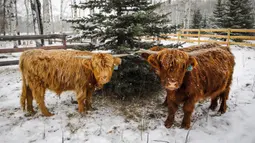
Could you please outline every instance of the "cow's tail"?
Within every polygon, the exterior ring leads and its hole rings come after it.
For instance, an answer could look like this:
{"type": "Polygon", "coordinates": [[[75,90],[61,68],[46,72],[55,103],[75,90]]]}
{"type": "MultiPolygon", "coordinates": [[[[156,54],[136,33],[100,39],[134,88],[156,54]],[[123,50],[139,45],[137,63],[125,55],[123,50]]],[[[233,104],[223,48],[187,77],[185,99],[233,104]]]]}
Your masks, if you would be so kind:
{"type": "Polygon", "coordinates": [[[23,57],[21,56],[19,64],[20,69],[22,76],[22,92],[20,97],[20,101],[21,107],[25,112],[26,108],[26,104],[27,94],[30,94],[28,93],[32,91],[31,90],[27,84],[26,79],[24,74],[23,63],[23,57]]]}

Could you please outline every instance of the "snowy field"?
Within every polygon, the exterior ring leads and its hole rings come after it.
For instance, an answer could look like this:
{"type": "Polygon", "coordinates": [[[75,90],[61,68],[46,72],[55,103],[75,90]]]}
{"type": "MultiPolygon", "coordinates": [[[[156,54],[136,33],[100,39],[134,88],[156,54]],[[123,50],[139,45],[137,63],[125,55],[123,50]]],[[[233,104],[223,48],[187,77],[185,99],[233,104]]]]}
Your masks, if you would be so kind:
{"type": "MultiPolygon", "coordinates": [[[[60,98],[53,93],[48,91],[46,94],[46,105],[55,115],[48,118],[41,115],[40,111],[36,107],[37,114],[32,117],[24,117],[25,113],[20,109],[19,98],[21,91],[21,77],[17,66],[0,67],[0,143],[24,143],[31,142],[42,143],[46,142],[63,143],[75,142],[76,143],[82,143],[86,142],[91,143],[185,143],[186,139],[188,143],[214,143],[218,142],[223,143],[255,143],[255,116],[254,112],[255,108],[255,49],[247,48],[240,48],[232,45],[231,49],[235,57],[236,64],[234,73],[234,77],[229,98],[227,112],[222,115],[212,111],[208,111],[209,102],[198,103],[192,118],[193,128],[189,131],[180,128],[183,113],[180,107],[176,117],[176,122],[172,128],[168,129],[164,128],[164,121],[168,112],[166,107],[156,106],[163,102],[165,94],[155,95],[155,100],[142,102],[141,106],[137,106],[136,108],[132,108],[133,103],[129,103],[122,101],[111,100],[107,97],[95,95],[93,106],[97,108],[95,111],[89,111],[87,115],[81,116],[77,111],[77,105],[72,103],[71,97],[75,98],[74,92],[69,92],[63,93],[60,98]],[[126,110],[130,108],[129,115],[123,114],[122,110],[126,110]],[[133,120],[130,115],[142,115],[133,120]]],[[[18,58],[19,54],[13,56],[18,58]]],[[[9,58],[13,58],[12,54],[9,58]]],[[[36,106],[34,101],[34,108],[36,106]]]]}

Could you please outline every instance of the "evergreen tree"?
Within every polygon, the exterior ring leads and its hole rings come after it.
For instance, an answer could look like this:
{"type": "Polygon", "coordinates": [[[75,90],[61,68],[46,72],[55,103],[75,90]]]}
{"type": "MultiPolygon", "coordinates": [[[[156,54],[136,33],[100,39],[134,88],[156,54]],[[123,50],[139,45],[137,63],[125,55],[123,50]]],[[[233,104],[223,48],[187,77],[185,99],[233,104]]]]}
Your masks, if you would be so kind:
{"type": "MultiPolygon", "coordinates": [[[[161,34],[175,32],[175,26],[168,26],[167,14],[162,15],[155,13],[155,9],[161,5],[159,4],[154,5],[145,0],[90,0],[90,1],[72,6],[78,9],[100,10],[100,13],[94,13],[86,17],[66,21],[74,23],[73,29],[74,28],[82,33],[78,38],[91,39],[97,38],[100,42],[100,49],[110,49],[116,52],[125,52],[128,50],[134,50],[137,48],[148,48],[152,47],[152,43],[146,43],[139,40],[139,37],[144,36],[156,36],[160,37],[161,34]]],[[[160,81],[146,61],[138,56],[130,56],[122,58],[122,63],[119,67],[113,74],[111,81],[103,88],[103,91],[109,91],[111,95],[118,95],[122,98],[140,96],[144,95],[147,97],[156,92],[161,90],[160,81]],[[147,88],[144,88],[145,84],[147,88]]],[[[90,46],[93,48],[99,48],[94,45],[90,46]]],[[[172,46],[178,46],[178,44],[172,46]]]]}
{"type": "Polygon", "coordinates": [[[78,38],[88,38],[90,39],[97,38],[100,42],[106,49],[109,48],[117,50],[124,48],[134,48],[141,47],[142,42],[140,41],[138,37],[145,36],[156,36],[160,37],[160,34],[165,33],[169,33],[174,31],[176,27],[165,25],[169,22],[167,18],[168,13],[161,15],[153,11],[161,5],[159,4],[153,5],[146,0],[98,0],[94,1],[90,1],[78,4],[72,6],[79,9],[98,9],[101,11],[98,13],[94,13],[91,15],[79,19],[69,20],[67,21],[76,24],[72,27],[77,30],[82,31],[82,35],[78,38]]]}
{"type": "Polygon", "coordinates": [[[200,29],[202,26],[202,19],[203,21],[202,15],[199,9],[197,10],[195,10],[193,15],[192,26],[193,29],[200,29]]]}
{"type": "Polygon", "coordinates": [[[225,28],[226,26],[226,15],[225,6],[222,0],[217,0],[217,4],[216,2],[215,8],[213,12],[213,17],[212,22],[213,20],[214,26],[212,27],[221,28],[225,28]]]}
{"type": "Polygon", "coordinates": [[[224,27],[229,28],[237,28],[239,29],[246,28],[248,29],[253,28],[253,24],[254,20],[253,19],[253,15],[254,15],[252,11],[253,9],[252,5],[250,0],[228,0],[226,4],[226,26],[224,27]]]}
{"type": "Polygon", "coordinates": [[[201,23],[201,28],[205,28],[204,29],[208,28],[208,22],[206,13],[203,17],[202,24],[201,23]]]}
{"type": "Polygon", "coordinates": [[[241,1],[239,0],[228,0],[225,7],[226,7],[226,17],[227,15],[226,19],[227,23],[226,21],[226,25],[225,27],[227,28],[240,29],[242,24],[242,14],[240,13],[241,11],[241,1]]]}
{"type": "Polygon", "coordinates": [[[241,28],[246,29],[252,29],[254,26],[254,17],[255,13],[253,13],[253,10],[254,8],[250,0],[240,0],[242,1],[240,5],[241,9],[240,13],[242,14],[241,20],[242,22],[241,28]]]}

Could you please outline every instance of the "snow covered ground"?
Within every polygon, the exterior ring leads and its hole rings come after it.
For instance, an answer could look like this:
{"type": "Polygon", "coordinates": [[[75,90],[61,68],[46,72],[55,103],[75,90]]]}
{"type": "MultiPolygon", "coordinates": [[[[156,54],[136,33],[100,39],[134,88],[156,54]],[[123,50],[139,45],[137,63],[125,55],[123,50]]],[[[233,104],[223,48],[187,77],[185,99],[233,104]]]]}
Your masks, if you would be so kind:
{"type": "MultiPolygon", "coordinates": [[[[61,143],[66,142],[84,143],[82,142],[95,143],[185,143],[187,132],[189,132],[187,143],[214,143],[218,142],[225,143],[255,143],[255,116],[254,112],[255,108],[255,50],[248,48],[240,48],[232,45],[231,49],[235,56],[236,63],[233,82],[228,103],[228,108],[226,113],[222,115],[217,114],[217,112],[209,111],[208,113],[209,102],[199,103],[196,108],[192,118],[194,124],[190,132],[188,130],[180,129],[180,126],[183,115],[181,107],[177,113],[176,124],[170,129],[165,129],[164,124],[165,116],[167,113],[167,108],[156,106],[164,100],[164,94],[155,95],[156,100],[142,102],[141,106],[133,107],[133,103],[121,101],[112,100],[107,97],[101,96],[95,96],[93,106],[98,109],[94,111],[89,111],[87,115],[81,116],[77,111],[77,105],[71,103],[71,97],[75,98],[74,92],[69,92],[63,93],[60,98],[53,93],[48,91],[46,94],[46,100],[47,106],[55,115],[48,118],[41,116],[40,111],[32,117],[25,117],[23,112],[20,108],[19,101],[19,97],[21,93],[21,80],[20,73],[17,66],[0,67],[0,142],[3,143],[50,142],[61,143]],[[142,115],[134,120],[130,119],[130,115],[138,115],[142,115]],[[130,108],[129,115],[123,114],[122,110],[126,110],[130,108]]],[[[35,101],[34,106],[36,107],[35,101]]]]}

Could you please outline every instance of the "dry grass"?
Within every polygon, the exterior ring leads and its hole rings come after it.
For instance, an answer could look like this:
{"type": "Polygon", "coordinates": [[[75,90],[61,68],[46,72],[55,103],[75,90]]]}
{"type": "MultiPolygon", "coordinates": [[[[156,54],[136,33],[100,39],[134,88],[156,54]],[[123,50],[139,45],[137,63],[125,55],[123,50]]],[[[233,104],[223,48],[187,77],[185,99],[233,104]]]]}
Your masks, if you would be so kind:
{"type": "Polygon", "coordinates": [[[132,121],[140,123],[138,127],[141,130],[153,129],[157,128],[153,125],[149,125],[154,121],[159,120],[165,120],[167,113],[167,107],[161,106],[164,101],[166,95],[165,91],[163,91],[159,92],[159,93],[145,97],[145,96],[134,98],[133,99],[129,98],[124,100],[122,100],[116,96],[108,95],[107,93],[103,92],[94,96],[93,99],[94,100],[93,107],[100,107],[104,106],[113,107],[114,110],[115,108],[115,113],[118,115],[122,116],[125,118],[125,122],[130,122],[132,121]]]}

